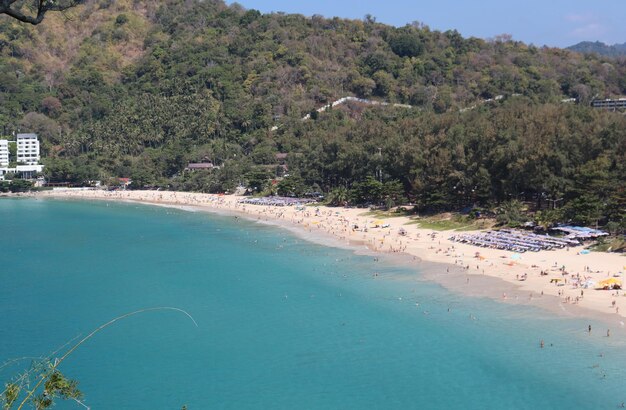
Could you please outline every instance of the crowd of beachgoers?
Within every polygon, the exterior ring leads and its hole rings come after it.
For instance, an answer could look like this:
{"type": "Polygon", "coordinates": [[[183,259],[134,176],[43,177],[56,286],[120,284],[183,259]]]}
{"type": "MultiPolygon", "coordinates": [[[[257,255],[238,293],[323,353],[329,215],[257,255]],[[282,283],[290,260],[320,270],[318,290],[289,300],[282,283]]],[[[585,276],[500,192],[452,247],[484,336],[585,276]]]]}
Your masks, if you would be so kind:
{"type": "Polygon", "coordinates": [[[626,260],[618,254],[586,251],[585,247],[564,238],[559,239],[514,231],[486,232],[470,232],[452,235],[423,228],[407,217],[387,218],[383,221],[363,209],[320,206],[282,199],[276,203],[267,199],[263,201],[239,196],[163,191],[56,190],[37,194],[42,197],[135,201],[180,207],[187,207],[233,214],[256,220],[296,227],[303,235],[314,234],[330,235],[343,244],[358,248],[364,245],[372,251],[390,254],[404,252],[415,259],[445,264],[433,279],[443,281],[462,275],[450,286],[470,284],[471,275],[483,275],[498,278],[515,285],[515,294],[489,295],[511,301],[533,301],[547,294],[559,298],[561,311],[567,305],[576,305],[607,314],[620,322],[626,305],[626,297],[621,291],[621,275],[626,269],[626,260]],[[600,286],[601,290],[590,290],[581,294],[582,288],[591,283],[600,284],[604,281],[610,281],[609,286],[600,286]],[[476,248],[478,238],[483,238],[489,246],[476,248]],[[522,247],[529,252],[522,253],[522,247]]]}

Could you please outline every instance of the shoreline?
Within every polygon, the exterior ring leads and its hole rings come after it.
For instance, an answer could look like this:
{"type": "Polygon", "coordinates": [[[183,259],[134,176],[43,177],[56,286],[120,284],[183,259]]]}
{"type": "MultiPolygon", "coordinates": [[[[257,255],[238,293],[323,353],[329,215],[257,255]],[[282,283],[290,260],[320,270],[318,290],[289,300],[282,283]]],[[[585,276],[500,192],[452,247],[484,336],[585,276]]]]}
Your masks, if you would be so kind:
{"type": "Polygon", "coordinates": [[[623,328],[626,305],[626,294],[620,291],[617,297],[614,291],[574,288],[568,285],[558,286],[549,282],[561,272],[556,268],[565,265],[570,274],[583,273],[583,267],[590,267],[592,272],[584,272],[599,281],[621,271],[626,264],[626,258],[616,254],[595,252],[585,255],[578,254],[582,247],[523,254],[521,259],[513,263],[510,259],[512,252],[481,248],[453,242],[448,239],[451,233],[418,228],[415,224],[405,225],[409,220],[405,217],[386,218],[387,228],[369,228],[375,217],[364,215],[368,210],[351,208],[334,208],[322,206],[280,207],[237,203],[243,197],[168,191],[113,191],[68,189],[43,192],[19,197],[118,201],[176,208],[187,211],[209,212],[227,216],[242,217],[246,219],[286,229],[301,238],[320,245],[349,249],[357,254],[380,258],[393,264],[415,268],[417,263],[424,271],[423,280],[432,281],[453,292],[475,297],[485,297],[507,303],[535,306],[564,317],[587,318],[604,322],[613,330],[617,331],[623,328]],[[350,229],[355,225],[368,227],[367,232],[350,229]],[[529,278],[523,282],[516,279],[527,273],[529,278]],[[547,277],[538,275],[541,270],[551,272],[547,277]],[[408,233],[404,237],[398,233],[400,227],[408,233]],[[475,252],[480,252],[481,258],[475,258],[475,252]],[[584,297],[580,297],[582,289],[584,297]]]}

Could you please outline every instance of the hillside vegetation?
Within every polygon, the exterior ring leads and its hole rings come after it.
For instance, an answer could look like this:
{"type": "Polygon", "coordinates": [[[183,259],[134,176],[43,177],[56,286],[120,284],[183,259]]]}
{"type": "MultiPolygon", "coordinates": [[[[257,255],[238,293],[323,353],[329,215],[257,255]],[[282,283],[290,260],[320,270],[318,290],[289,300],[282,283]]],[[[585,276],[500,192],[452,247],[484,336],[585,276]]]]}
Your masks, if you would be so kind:
{"type": "Polygon", "coordinates": [[[335,202],[371,203],[413,201],[423,210],[456,209],[474,204],[486,206],[519,200],[535,203],[547,218],[568,218],[584,223],[624,221],[625,198],[626,120],[622,114],[591,110],[588,103],[594,96],[609,97],[626,94],[626,60],[574,53],[567,50],[529,46],[503,35],[491,41],[463,37],[456,31],[439,32],[417,23],[398,28],[384,25],[367,16],[363,21],[281,14],[266,14],[213,0],[130,1],[92,0],[64,15],[48,16],[44,23],[34,28],[0,17],[0,121],[5,135],[17,130],[37,132],[42,138],[49,180],[81,182],[112,177],[132,177],[136,187],[156,186],[213,192],[233,190],[240,182],[258,191],[298,194],[314,191],[328,192],[335,202]],[[323,113],[313,113],[307,123],[299,120],[317,108],[346,95],[412,105],[412,109],[349,103],[323,113]],[[221,168],[207,171],[184,172],[187,163],[209,160],[221,168]],[[286,173],[290,176],[275,186],[269,181],[286,173]],[[565,98],[577,98],[578,104],[561,102],[565,98]],[[286,159],[277,160],[276,153],[287,153],[286,159]]]}

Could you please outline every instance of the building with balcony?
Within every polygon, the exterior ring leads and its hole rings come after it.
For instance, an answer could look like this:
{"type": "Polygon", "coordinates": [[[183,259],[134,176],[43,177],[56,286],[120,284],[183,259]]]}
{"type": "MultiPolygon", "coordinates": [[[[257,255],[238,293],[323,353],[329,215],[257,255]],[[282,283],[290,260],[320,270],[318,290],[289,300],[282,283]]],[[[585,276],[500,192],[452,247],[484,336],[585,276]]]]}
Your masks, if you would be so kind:
{"type": "Polygon", "coordinates": [[[7,174],[16,176],[23,179],[29,179],[42,178],[39,176],[43,171],[44,165],[39,165],[40,155],[40,145],[36,134],[17,134],[16,141],[12,142],[5,140],[0,140],[0,180],[4,180],[7,174]],[[17,154],[15,158],[10,158],[9,143],[13,143],[17,145],[17,154]],[[16,167],[9,168],[11,160],[17,163],[16,167]]]}
{"type": "Polygon", "coordinates": [[[591,103],[592,107],[601,109],[612,110],[626,109],[626,98],[620,98],[616,99],[593,100],[591,103]]]}
{"type": "Polygon", "coordinates": [[[8,167],[9,165],[9,150],[8,141],[6,140],[0,140],[0,168],[8,167]]]}
{"type": "Polygon", "coordinates": [[[38,165],[40,158],[40,147],[37,135],[35,134],[17,134],[17,163],[25,165],[38,165]]]}

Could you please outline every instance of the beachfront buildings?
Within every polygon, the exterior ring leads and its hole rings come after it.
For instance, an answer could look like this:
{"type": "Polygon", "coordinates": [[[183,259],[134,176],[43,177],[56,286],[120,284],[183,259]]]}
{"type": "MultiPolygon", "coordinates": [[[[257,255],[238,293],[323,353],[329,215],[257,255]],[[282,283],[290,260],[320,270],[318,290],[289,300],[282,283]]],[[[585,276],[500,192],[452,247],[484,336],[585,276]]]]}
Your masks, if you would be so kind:
{"type": "Polygon", "coordinates": [[[8,141],[6,140],[0,140],[0,168],[4,168],[9,166],[9,152],[8,141]]]}
{"type": "Polygon", "coordinates": [[[40,146],[38,138],[36,134],[17,134],[15,143],[7,140],[0,140],[0,179],[4,179],[5,174],[15,174],[24,179],[32,179],[43,171],[43,165],[39,165],[40,155],[40,146]],[[12,160],[10,153],[9,144],[17,144],[16,158],[13,159],[16,163],[16,167],[9,167],[12,160]]]}
{"type": "Polygon", "coordinates": [[[17,134],[17,163],[21,165],[38,165],[40,158],[40,148],[38,139],[37,134],[17,134]]]}

